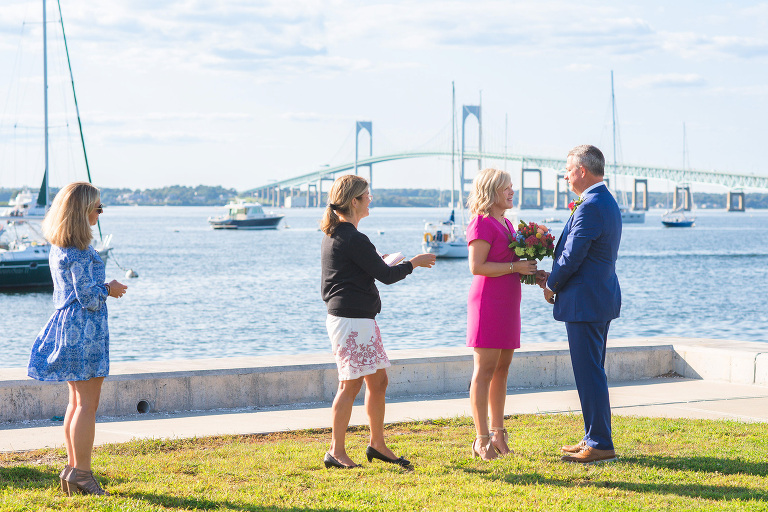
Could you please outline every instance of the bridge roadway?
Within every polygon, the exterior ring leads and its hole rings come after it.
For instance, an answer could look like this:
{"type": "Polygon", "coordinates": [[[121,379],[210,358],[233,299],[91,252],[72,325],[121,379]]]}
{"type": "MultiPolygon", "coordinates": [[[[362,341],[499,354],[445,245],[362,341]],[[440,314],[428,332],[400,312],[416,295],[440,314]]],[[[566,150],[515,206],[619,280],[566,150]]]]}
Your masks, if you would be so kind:
{"type": "MultiPolygon", "coordinates": [[[[768,190],[768,177],[709,171],[688,170],[623,164],[617,164],[614,174],[639,178],[655,178],[668,180],[677,183],[697,183],[718,185],[731,189],[759,189],[768,190]]],[[[565,170],[566,159],[530,156],[517,154],[485,152],[470,152],[464,151],[464,159],[482,159],[522,161],[525,167],[558,170],[565,170]]],[[[328,178],[338,173],[355,169],[355,162],[329,167],[288,179],[276,181],[248,190],[247,193],[256,193],[269,189],[294,187],[328,178]]],[[[452,151],[415,151],[368,157],[358,160],[357,167],[363,167],[373,164],[406,159],[432,157],[451,157],[452,151]]],[[[614,167],[610,165],[606,172],[613,173],[614,167]]]]}

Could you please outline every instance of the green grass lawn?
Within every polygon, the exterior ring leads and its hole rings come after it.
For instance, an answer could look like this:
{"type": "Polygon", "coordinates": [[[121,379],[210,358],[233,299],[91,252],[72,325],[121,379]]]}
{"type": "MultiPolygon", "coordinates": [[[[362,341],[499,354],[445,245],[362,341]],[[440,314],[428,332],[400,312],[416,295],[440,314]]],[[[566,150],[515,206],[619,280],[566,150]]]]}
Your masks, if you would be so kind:
{"type": "Polygon", "coordinates": [[[364,458],[368,429],[351,429],[348,439],[348,453],[364,466],[353,470],[327,470],[321,461],[328,444],[330,431],[316,430],[267,435],[218,437],[187,440],[153,440],[106,446],[94,450],[94,469],[111,497],[65,497],[58,488],[58,474],[66,461],[62,449],[0,455],[0,510],[87,510],[124,511],[222,510],[226,511],[297,510],[450,510],[544,510],[768,510],[768,425],[721,421],[614,417],[613,426],[619,462],[585,467],[561,463],[558,446],[578,441],[583,428],[580,415],[520,415],[505,420],[515,455],[487,463],[470,457],[470,444],[474,436],[471,419],[467,418],[389,425],[387,431],[389,446],[415,463],[412,471],[364,458]]]}

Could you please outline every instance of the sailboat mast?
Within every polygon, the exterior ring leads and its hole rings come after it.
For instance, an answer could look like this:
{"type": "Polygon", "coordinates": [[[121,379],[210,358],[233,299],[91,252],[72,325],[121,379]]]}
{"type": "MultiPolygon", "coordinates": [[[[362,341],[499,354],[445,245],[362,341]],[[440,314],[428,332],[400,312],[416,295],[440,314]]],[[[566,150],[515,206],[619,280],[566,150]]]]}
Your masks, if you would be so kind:
{"type": "Polygon", "coordinates": [[[45,200],[46,208],[49,203],[49,130],[48,126],[49,122],[48,117],[48,84],[47,61],[47,26],[46,1],[42,0],[43,12],[43,62],[44,102],[44,125],[45,167],[44,176],[45,200]]]}
{"type": "MultiPolygon", "coordinates": [[[[85,145],[81,119],[76,95],[73,75],[66,37],[61,9],[60,1],[57,1],[58,5],[59,16],[62,34],[69,72],[75,110],[77,118],[80,137],[86,171],[89,183],[92,183],[92,181],[86,149],[85,145]]],[[[97,224],[100,240],[103,240],[103,236],[100,224],[100,220],[97,220],[97,224]]]]}
{"type": "Polygon", "coordinates": [[[504,149],[504,170],[506,173],[507,169],[507,152],[508,130],[508,116],[506,112],[505,114],[505,128],[504,149]]]}
{"type": "Polygon", "coordinates": [[[451,189],[450,193],[451,203],[451,208],[454,208],[455,202],[454,194],[455,182],[455,112],[455,85],[452,80],[452,141],[451,164],[451,189]]]}
{"type": "Polygon", "coordinates": [[[616,163],[616,117],[615,106],[614,83],[614,79],[613,70],[611,70],[611,94],[612,116],[612,130],[613,152],[613,159],[614,173],[615,175],[616,163]]]}

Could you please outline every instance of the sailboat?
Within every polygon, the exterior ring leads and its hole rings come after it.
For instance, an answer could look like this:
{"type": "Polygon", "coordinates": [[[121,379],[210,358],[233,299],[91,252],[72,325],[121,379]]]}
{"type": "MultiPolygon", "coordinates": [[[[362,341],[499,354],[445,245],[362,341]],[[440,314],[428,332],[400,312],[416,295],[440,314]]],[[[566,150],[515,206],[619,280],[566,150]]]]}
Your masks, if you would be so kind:
{"type": "MultiPolygon", "coordinates": [[[[684,207],[682,206],[674,210],[665,212],[661,219],[662,224],[666,227],[693,227],[695,223],[695,217],[688,217],[685,213],[684,207]]],[[[686,170],[687,160],[687,145],[685,124],[683,124],[683,169],[686,170]]],[[[693,205],[693,195],[691,191],[690,196],[692,207],[693,205]]]]}
{"type": "MultiPolygon", "coordinates": [[[[47,17],[46,0],[42,0],[43,12],[42,32],[43,36],[43,79],[44,127],[44,146],[45,154],[43,179],[36,203],[31,205],[31,193],[24,191],[17,196],[12,207],[0,216],[0,237],[0,289],[19,289],[44,286],[49,287],[53,285],[49,265],[50,244],[44,239],[39,223],[50,205],[49,175],[49,139],[47,41],[47,17]]],[[[86,168],[89,182],[91,181],[78,107],[74,87],[74,82],[70,64],[69,69],[75,108],[77,115],[86,168]]],[[[106,261],[110,250],[111,235],[102,237],[100,224],[99,233],[100,242],[95,245],[102,258],[106,261]]],[[[59,12],[63,38],[69,66],[69,57],[59,3],[59,12]]]]}
{"type": "MultiPolygon", "coordinates": [[[[622,191],[620,195],[616,193],[619,206],[623,223],[645,223],[645,213],[631,210],[628,204],[625,191],[622,191]]],[[[613,178],[616,183],[616,190],[618,190],[618,184],[615,171],[617,166],[616,159],[616,121],[617,117],[616,112],[614,88],[613,71],[611,69],[611,95],[612,117],[612,132],[613,146],[613,165],[614,173],[613,178]]]]}
{"type": "Polygon", "coordinates": [[[453,209],[455,205],[455,132],[455,88],[452,82],[452,164],[450,202],[452,210],[449,218],[445,221],[425,222],[422,246],[422,252],[435,254],[438,258],[468,258],[468,248],[466,238],[466,230],[463,220],[463,205],[459,204],[459,222],[456,222],[455,210],[453,209]]]}

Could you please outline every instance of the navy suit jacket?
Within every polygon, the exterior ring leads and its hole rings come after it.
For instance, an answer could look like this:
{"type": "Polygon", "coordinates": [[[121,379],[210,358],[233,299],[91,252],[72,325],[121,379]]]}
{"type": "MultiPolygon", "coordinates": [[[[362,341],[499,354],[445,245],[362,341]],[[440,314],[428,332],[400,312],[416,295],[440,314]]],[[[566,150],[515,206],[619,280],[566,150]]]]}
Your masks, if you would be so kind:
{"type": "Polygon", "coordinates": [[[567,322],[606,322],[619,317],[621,304],[621,292],[615,268],[622,230],[621,214],[616,201],[604,184],[589,191],[567,222],[555,248],[553,268],[546,285],[557,294],[552,314],[556,320],[567,322]]]}

